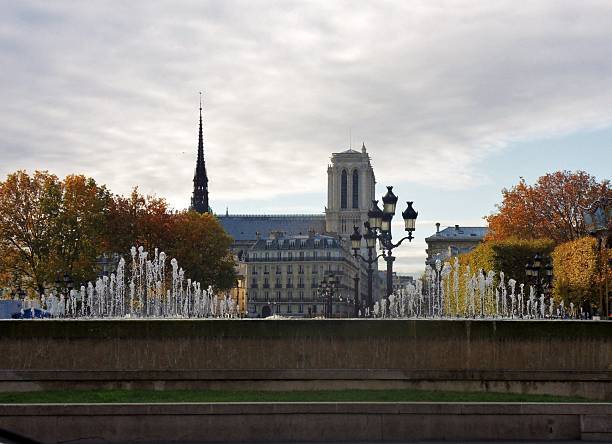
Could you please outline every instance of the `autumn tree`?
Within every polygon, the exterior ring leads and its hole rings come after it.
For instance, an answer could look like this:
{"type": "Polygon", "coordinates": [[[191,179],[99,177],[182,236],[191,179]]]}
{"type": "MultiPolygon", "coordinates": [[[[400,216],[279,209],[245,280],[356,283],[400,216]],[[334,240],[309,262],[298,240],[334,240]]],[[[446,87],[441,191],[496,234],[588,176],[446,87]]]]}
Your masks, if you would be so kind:
{"type": "Polygon", "coordinates": [[[107,252],[125,253],[133,246],[142,246],[146,251],[151,251],[155,248],[162,250],[170,248],[172,240],[173,215],[169,209],[165,199],[152,196],[145,196],[139,193],[137,186],[128,197],[116,196],[109,202],[107,225],[107,244],[106,248],[107,252]]]}
{"type": "Polygon", "coordinates": [[[67,273],[77,283],[82,283],[94,280],[97,274],[96,264],[99,256],[105,245],[106,238],[105,234],[109,203],[111,199],[111,193],[103,186],[98,186],[94,179],[79,175],[71,175],[66,177],[62,183],[62,197],[58,215],[53,222],[55,247],[51,265],[56,271],[67,273]]]}
{"type": "Polygon", "coordinates": [[[568,171],[560,171],[540,177],[534,185],[528,185],[522,177],[520,182],[510,190],[506,189],[502,190],[503,201],[497,208],[497,212],[486,218],[489,224],[488,240],[500,240],[509,238],[530,239],[549,238],[559,243],[577,239],[588,234],[583,219],[583,209],[602,196],[612,197],[612,191],[608,179],[598,182],[594,177],[583,171],[572,172],[568,171]]]}
{"type": "Polygon", "coordinates": [[[226,234],[223,228],[214,216],[207,213],[201,214],[191,211],[185,211],[174,215],[175,220],[173,228],[174,237],[173,246],[167,253],[177,258],[179,265],[186,270],[188,276],[193,280],[200,282],[204,288],[210,285],[217,289],[227,289],[234,286],[235,280],[234,261],[229,249],[233,239],[226,234]]]}
{"type": "Polygon", "coordinates": [[[9,175],[5,181],[0,183],[0,243],[3,247],[0,256],[0,273],[9,278],[11,284],[29,286],[40,291],[52,278],[53,272],[50,267],[57,243],[55,225],[61,209],[62,185],[56,176],[44,171],[37,171],[31,176],[24,171],[18,171],[9,175]]]}
{"type": "Polygon", "coordinates": [[[0,273],[8,285],[29,287],[41,292],[46,285],[50,285],[66,272],[77,283],[94,279],[96,275],[96,260],[104,244],[107,210],[110,194],[105,187],[98,186],[94,180],[81,175],[67,177],[62,181],[52,174],[38,171],[31,176],[22,170],[10,175],[0,185],[0,243],[2,250],[0,261],[0,273]]]}

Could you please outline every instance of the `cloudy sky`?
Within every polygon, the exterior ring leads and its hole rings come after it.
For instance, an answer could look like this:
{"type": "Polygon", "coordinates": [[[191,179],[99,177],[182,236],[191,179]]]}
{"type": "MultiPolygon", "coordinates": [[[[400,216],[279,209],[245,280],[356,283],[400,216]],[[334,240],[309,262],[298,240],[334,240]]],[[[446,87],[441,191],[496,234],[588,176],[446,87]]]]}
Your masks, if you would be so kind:
{"type": "Polygon", "coordinates": [[[4,1],[0,2],[0,178],[17,169],[46,169],[60,175],[83,172],[117,193],[126,193],[136,184],[142,191],[165,197],[176,209],[188,207],[196,155],[198,91],[204,91],[205,145],[211,203],[214,211],[236,213],[308,213],[324,211],[327,166],[331,152],[345,150],[364,141],[372,157],[380,194],[391,183],[401,200],[414,200],[419,216],[416,241],[398,251],[397,270],[407,272],[423,270],[425,237],[433,233],[436,220],[445,225],[483,225],[482,217],[496,209],[502,187],[511,187],[522,176],[531,182],[543,174],[560,169],[584,169],[600,179],[612,177],[612,1],[491,2],[483,1],[312,2],[268,1],[95,1],[4,1]]]}

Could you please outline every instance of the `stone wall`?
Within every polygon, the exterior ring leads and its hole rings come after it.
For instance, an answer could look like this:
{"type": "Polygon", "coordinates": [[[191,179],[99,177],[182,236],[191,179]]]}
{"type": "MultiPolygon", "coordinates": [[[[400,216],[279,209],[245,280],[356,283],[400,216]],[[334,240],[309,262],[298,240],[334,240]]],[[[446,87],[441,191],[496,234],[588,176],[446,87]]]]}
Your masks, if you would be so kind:
{"type": "Polygon", "coordinates": [[[272,389],[353,387],[384,388],[410,388],[508,391],[570,395],[612,399],[612,323],[590,321],[509,321],[357,320],[126,320],[67,321],[32,320],[28,321],[0,321],[0,390],[27,390],[81,386],[179,388],[249,388],[272,389]]]}
{"type": "Polygon", "coordinates": [[[0,405],[0,428],[43,443],[67,443],[234,442],[352,442],[476,440],[486,441],[507,440],[541,440],[556,441],[567,440],[610,441],[612,437],[612,406],[608,404],[516,404],[512,405],[463,403],[443,404],[411,403],[346,403],[220,404],[105,405],[0,405]]]}

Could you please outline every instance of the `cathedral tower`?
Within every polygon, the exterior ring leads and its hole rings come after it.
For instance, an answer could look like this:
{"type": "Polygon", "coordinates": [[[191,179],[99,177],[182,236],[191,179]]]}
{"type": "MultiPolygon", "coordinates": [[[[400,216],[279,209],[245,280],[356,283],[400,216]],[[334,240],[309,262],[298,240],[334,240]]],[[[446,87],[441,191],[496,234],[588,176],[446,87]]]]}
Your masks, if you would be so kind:
{"type": "Polygon", "coordinates": [[[190,209],[195,211],[201,214],[210,211],[208,195],[208,181],[204,157],[203,137],[202,118],[202,106],[201,91],[200,94],[200,101],[199,132],[198,151],[195,172],[193,181],[194,185],[193,194],[191,200],[191,205],[190,209]]]}
{"type": "Polygon", "coordinates": [[[336,233],[346,239],[353,231],[353,226],[358,226],[363,234],[363,223],[368,220],[367,213],[372,205],[372,201],[375,197],[375,178],[373,169],[370,162],[370,158],[366,151],[364,143],[361,152],[351,149],[338,153],[332,153],[331,163],[328,167],[328,200],[325,212],[326,216],[326,232],[336,233]]]}

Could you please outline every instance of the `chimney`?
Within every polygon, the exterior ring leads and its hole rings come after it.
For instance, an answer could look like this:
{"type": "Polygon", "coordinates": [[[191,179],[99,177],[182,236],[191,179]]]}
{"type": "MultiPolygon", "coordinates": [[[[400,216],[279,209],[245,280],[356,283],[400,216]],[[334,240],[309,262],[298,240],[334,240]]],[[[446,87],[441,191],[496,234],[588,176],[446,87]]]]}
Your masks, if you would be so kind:
{"type": "Polygon", "coordinates": [[[459,226],[457,223],[455,226],[455,230],[459,231],[459,226]]]}
{"type": "Polygon", "coordinates": [[[440,230],[440,223],[438,222],[436,222],[436,234],[439,234],[440,230]]]}

